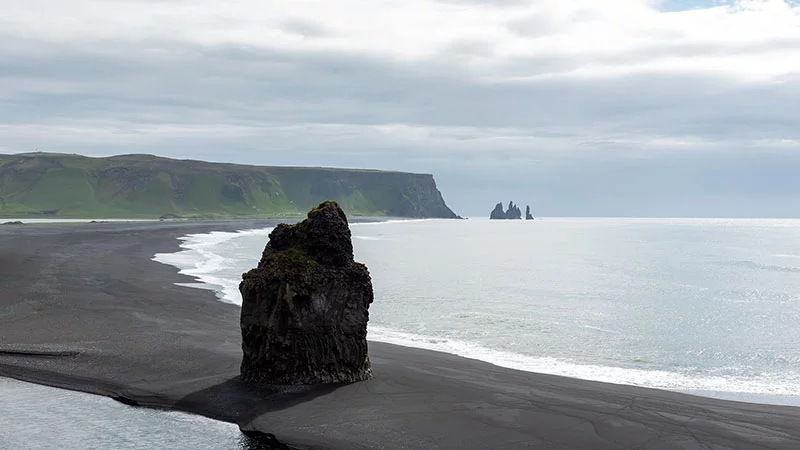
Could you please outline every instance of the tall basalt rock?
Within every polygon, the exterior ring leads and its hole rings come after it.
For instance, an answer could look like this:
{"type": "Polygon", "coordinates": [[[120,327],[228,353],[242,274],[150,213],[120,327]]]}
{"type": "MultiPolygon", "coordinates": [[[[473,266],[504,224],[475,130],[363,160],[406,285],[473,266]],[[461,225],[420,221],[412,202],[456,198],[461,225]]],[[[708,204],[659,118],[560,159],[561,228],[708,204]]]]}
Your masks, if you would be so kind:
{"type": "Polygon", "coordinates": [[[354,261],[350,229],[345,214],[335,202],[327,201],[312,210],[304,221],[294,225],[280,224],[273,230],[258,267],[244,274],[240,287],[242,298],[241,324],[243,357],[240,374],[245,382],[260,384],[308,384],[354,382],[369,379],[371,374],[366,337],[369,305],[373,302],[373,288],[367,267],[354,261]]]}
{"type": "Polygon", "coordinates": [[[502,203],[498,203],[490,214],[490,219],[498,220],[502,220],[506,219],[506,214],[504,210],[503,211],[503,207],[502,203]]]}
{"type": "Polygon", "coordinates": [[[534,218],[531,213],[529,205],[526,206],[525,219],[528,220],[534,220],[534,218]]]}
{"type": "Polygon", "coordinates": [[[521,216],[521,211],[518,206],[513,203],[513,201],[512,200],[509,204],[508,210],[506,212],[506,219],[514,220],[517,219],[521,219],[522,215],[521,216]]]}

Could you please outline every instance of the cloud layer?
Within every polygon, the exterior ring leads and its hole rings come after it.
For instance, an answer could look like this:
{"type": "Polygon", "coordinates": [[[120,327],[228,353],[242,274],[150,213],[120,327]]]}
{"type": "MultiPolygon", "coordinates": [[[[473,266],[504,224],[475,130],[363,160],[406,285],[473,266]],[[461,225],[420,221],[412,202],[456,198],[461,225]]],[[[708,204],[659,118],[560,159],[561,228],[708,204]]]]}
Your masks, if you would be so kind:
{"type": "Polygon", "coordinates": [[[800,187],[783,168],[800,165],[800,5],[784,0],[746,1],[675,12],[675,3],[646,0],[536,0],[272,1],[148,0],[76,0],[69,2],[0,0],[0,137],[0,153],[40,150],[102,155],[133,152],[261,164],[334,165],[434,172],[452,206],[470,215],[500,200],[530,201],[541,214],[684,215],[800,215],[800,187]]]}

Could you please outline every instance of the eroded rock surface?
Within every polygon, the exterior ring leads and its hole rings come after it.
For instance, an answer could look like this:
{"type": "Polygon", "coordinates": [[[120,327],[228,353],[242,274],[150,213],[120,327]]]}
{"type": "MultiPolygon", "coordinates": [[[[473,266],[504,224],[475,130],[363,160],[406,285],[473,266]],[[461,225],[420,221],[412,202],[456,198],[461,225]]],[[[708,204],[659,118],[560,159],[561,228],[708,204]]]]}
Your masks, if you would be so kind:
{"type": "Polygon", "coordinates": [[[243,359],[241,369],[242,380],[252,383],[277,384],[311,384],[361,381],[371,377],[366,338],[369,306],[373,300],[373,290],[367,266],[354,261],[351,235],[346,216],[335,202],[327,201],[313,209],[306,220],[294,225],[280,224],[273,230],[258,267],[244,274],[239,288],[243,299],[241,317],[243,359]]]}

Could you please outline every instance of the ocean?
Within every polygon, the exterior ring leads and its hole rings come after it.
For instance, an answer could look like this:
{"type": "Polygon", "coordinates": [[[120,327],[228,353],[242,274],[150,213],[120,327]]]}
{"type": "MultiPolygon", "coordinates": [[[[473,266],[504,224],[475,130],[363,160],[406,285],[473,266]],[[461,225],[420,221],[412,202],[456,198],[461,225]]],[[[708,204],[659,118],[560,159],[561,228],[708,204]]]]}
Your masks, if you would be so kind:
{"type": "MultiPolygon", "coordinates": [[[[448,352],[516,369],[670,390],[728,399],[800,406],[800,247],[800,220],[662,219],[545,219],[532,221],[428,220],[351,224],[356,258],[370,268],[376,298],[370,309],[369,340],[448,352]]],[[[0,378],[0,449],[150,449],[254,449],[258,447],[241,435],[237,426],[197,416],[125,406],[107,398],[41,386],[0,378]]],[[[154,260],[176,266],[198,281],[187,286],[215,290],[220,301],[239,304],[238,284],[242,273],[257,265],[270,229],[184,236],[180,252],[154,255],[154,260]]]]}
{"type": "MultiPolygon", "coordinates": [[[[800,406],[800,255],[800,220],[738,219],[552,219],[530,221],[426,220],[351,224],[356,259],[368,265],[374,283],[375,301],[370,307],[369,340],[442,351],[517,369],[608,382],[664,389],[728,399],[800,406]]],[[[270,229],[186,236],[180,253],[155,255],[154,260],[176,266],[199,281],[195,286],[216,290],[220,301],[241,304],[238,286],[242,273],[257,265],[270,229]]]]}

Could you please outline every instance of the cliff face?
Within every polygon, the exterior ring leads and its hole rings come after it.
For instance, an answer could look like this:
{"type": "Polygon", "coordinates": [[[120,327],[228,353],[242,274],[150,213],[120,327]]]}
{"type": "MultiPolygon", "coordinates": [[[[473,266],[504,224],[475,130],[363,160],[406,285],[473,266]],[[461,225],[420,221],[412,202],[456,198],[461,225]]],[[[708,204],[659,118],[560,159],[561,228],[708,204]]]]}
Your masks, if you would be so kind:
{"type": "Polygon", "coordinates": [[[345,214],[335,202],[327,201],[313,209],[306,220],[294,225],[281,224],[273,230],[258,267],[244,274],[240,287],[242,298],[241,322],[243,358],[241,366],[242,379],[247,382],[261,384],[311,384],[361,381],[371,377],[366,338],[367,334],[368,309],[373,300],[373,289],[367,267],[354,261],[351,235],[345,214]]]}
{"type": "Polygon", "coordinates": [[[346,169],[250,166],[167,159],[148,155],[129,155],[106,158],[90,158],[73,155],[41,154],[0,155],[0,217],[43,215],[62,217],[262,217],[283,214],[299,214],[328,199],[335,200],[348,214],[425,218],[457,218],[446,204],[431,174],[346,169]]]}

